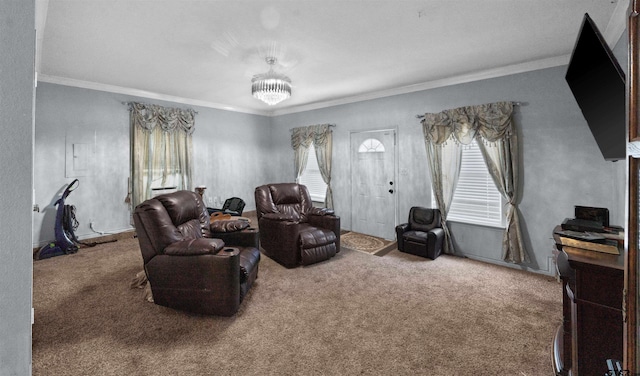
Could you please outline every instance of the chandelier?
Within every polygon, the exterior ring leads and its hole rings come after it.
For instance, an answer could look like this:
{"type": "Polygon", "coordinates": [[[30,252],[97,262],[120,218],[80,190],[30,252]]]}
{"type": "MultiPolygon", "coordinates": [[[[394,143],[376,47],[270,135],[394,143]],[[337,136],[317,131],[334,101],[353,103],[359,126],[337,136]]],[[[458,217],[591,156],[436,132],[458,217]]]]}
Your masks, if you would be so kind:
{"type": "Polygon", "coordinates": [[[269,105],[274,105],[290,97],[291,95],[291,81],[287,76],[277,73],[273,70],[273,66],[278,60],[274,57],[267,57],[266,62],[270,65],[270,69],[267,73],[255,75],[252,79],[252,96],[261,100],[269,105]]]}

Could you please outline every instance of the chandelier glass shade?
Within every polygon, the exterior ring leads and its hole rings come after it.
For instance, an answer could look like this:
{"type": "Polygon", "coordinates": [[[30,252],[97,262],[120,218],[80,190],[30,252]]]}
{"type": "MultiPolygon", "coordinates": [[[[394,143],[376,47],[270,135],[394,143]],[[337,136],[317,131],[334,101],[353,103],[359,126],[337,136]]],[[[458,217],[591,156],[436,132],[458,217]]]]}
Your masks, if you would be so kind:
{"type": "Polygon", "coordinates": [[[255,75],[252,79],[252,96],[261,100],[268,105],[274,105],[288,99],[291,95],[291,81],[287,76],[277,73],[272,69],[277,60],[273,57],[267,57],[266,62],[271,66],[269,71],[267,73],[255,75]]]}

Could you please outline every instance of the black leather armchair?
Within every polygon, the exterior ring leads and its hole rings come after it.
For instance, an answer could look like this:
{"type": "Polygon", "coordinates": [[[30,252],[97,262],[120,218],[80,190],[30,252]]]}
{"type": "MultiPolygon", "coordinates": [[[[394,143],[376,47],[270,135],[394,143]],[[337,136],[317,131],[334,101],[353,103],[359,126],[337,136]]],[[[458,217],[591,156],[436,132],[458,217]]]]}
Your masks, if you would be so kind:
{"type": "Polygon", "coordinates": [[[300,265],[308,265],[329,259],[340,251],[340,218],[334,215],[333,210],[313,207],[309,193],[306,186],[294,183],[267,184],[256,188],[255,193],[256,206],[260,232],[260,242],[265,254],[286,267],[294,267],[300,265]]]}
{"type": "Polygon", "coordinates": [[[409,253],[428,258],[435,259],[441,254],[444,237],[444,231],[441,227],[441,215],[439,210],[421,207],[411,207],[409,214],[408,222],[400,225],[396,226],[396,233],[398,248],[401,252],[409,253]]]}
{"type": "Polygon", "coordinates": [[[207,208],[210,215],[216,212],[220,212],[224,214],[228,214],[232,216],[241,216],[243,212],[245,206],[245,202],[243,199],[236,197],[233,197],[226,199],[221,209],[207,208]]]}
{"type": "Polygon", "coordinates": [[[134,213],[134,220],[144,264],[144,269],[152,290],[154,302],[160,305],[198,313],[230,316],[237,312],[241,302],[257,277],[260,253],[254,240],[257,236],[256,232],[246,234],[247,240],[243,246],[234,247],[220,239],[207,237],[211,235],[209,216],[199,194],[189,191],[179,191],[151,198],[137,206],[134,213]]]}

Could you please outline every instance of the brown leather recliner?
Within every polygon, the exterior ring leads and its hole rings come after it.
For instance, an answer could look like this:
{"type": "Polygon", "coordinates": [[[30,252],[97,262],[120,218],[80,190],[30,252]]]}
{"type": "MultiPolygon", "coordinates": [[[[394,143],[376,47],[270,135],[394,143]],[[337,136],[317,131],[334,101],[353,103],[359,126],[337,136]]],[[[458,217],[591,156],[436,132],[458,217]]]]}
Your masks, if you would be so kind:
{"type": "Polygon", "coordinates": [[[340,251],[340,218],[334,215],[333,210],[313,207],[309,193],[306,186],[294,183],[282,183],[265,185],[255,188],[255,194],[256,208],[260,231],[260,242],[265,254],[286,267],[294,267],[300,265],[308,265],[329,259],[340,251]]]}
{"type": "Polygon", "coordinates": [[[439,210],[435,209],[420,207],[411,207],[409,214],[408,222],[400,225],[396,226],[396,233],[398,249],[403,252],[433,259],[437,258],[441,254],[444,237],[444,231],[441,227],[441,215],[439,210]]]}
{"type": "MultiPolygon", "coordinates": [[[[198,194],[190,191],[178,191],[146,200],[135,208],[134,221],[143,259],[145,272],[151,287],[155,304],[198,313],[230,316],[237,312],[241,302],[257,277],[260,258],[257,242],[251,242],[258,235],[251,231],[245,235],[245,244],[241,247],[226,246],[223,240],[209,237],[211,232],[208,213],[198,194]]],[[[241,232],[233,236],[242,237],[241,232]]]]}

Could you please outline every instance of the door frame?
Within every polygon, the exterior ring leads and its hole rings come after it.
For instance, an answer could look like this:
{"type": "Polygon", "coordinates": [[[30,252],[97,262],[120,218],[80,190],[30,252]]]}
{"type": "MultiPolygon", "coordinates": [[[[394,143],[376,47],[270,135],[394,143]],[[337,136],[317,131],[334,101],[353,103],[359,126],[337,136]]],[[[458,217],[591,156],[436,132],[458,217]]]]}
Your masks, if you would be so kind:
{"type": "MultiPolygon", "coordinates": [[[[626,199],[625,264],[624,268],[625,282],[623,298],[624,336],[623,369],[628,370],[630,374],[635,375],[640,369],[640,350],[639,346],[640,320],[640,312],[638,308],[640,304],[640,260],[639,241],[640,233],[638,216],[640,215],[640,183],[640,159],[634,157],[627,153],[626,199]]],[[[640,142],[640,14],[640,2],[636,0],[630,0],[628,12],[628,77],[626,82],[627,96],[627,123],[628,131],[627,142],[640,142]]]]}
{"type": "MultiPolygon", "coordinates": [[[[398,158],[399,154],[398,147],[398,127],[397,125],[391,128],[372,129],[360,130],[353,130],[349,131],[349,172],[350,179],[354,172],[354,162],[352,159],[352,136],[355,134],[374,133],[381,132],[393,132],[394,139],[393,168],[394,168],[393,175],[394,188],[393,201],[393,217],[394,215],[393,223],[394,227],[398,225],[398,194],[399,190],[398,185],[398,173],[399,165],[398,158]]],[[[354,205],[353,201],[354,189],[353,185],[351,185],[349,198],[350,202],[350,225],[349,229],[353,230],[354,212],[354,205]]],[[[395,240],[395,236],[394,239],[388,239],[391,240],[395,240]]]]}

